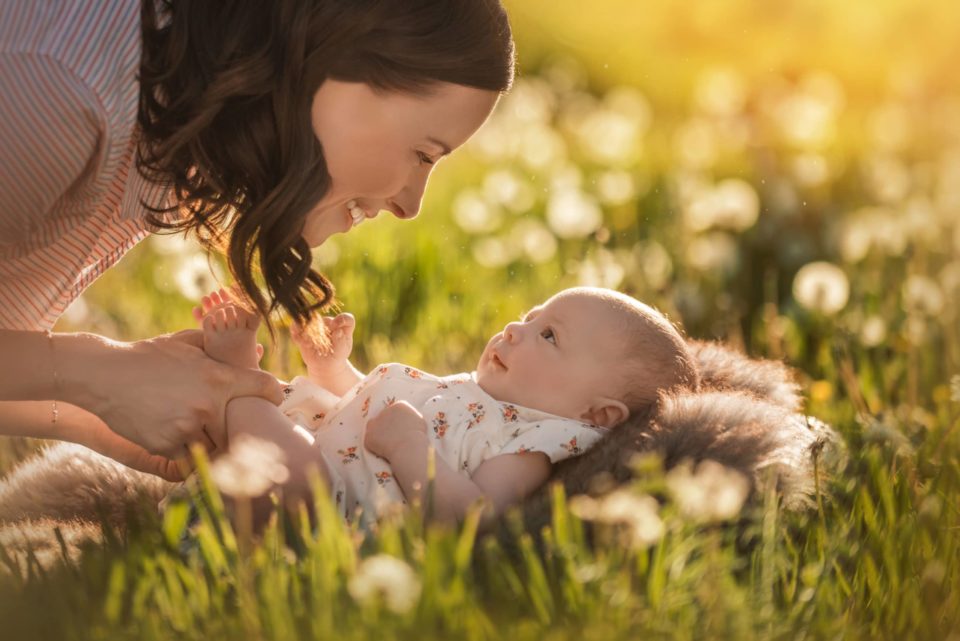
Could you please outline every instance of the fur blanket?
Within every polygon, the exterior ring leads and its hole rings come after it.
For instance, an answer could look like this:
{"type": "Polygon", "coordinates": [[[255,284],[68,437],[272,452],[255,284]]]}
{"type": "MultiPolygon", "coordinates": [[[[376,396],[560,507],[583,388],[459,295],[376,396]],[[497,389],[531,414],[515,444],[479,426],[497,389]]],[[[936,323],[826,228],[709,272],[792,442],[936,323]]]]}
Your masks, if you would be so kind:
{"type": "MultiPolygon", "coordinates": [[[[788,368],[777,362],[753,359],[716,343],[690,341],[701,370],[702,390],[665,397],[651,413],[634,417],[582,456],[556,464],[550,482],[526,499],[523,506],[525,528],[535,534],[551,520],[550,484],[560,481],[568,496],[590,492],[593,479],[601,474],[619,484],[630,478],[630,458],[640,452],[659,452],[667,469],[684,460],[701,461],[709,458],[742,472],[756,484],[765,470],[774,467],[785,506],[796,507],[807,503],[813,487],[811,452],[815,446],[836,441],[830,428],[802,415],[799,388],[788,368]]],[[[77,541],[100,532],[89,524],[103,521],[122,528],[131,506],[144,499],[156,505],[173,486],[155,477],[139,473],[83,447],[70,444],[56,444],[14,469],[0,485],[0,545],[17,550],[27,546],[42,550],[50,546],[52,524],[58,524],[77,541]]]]}

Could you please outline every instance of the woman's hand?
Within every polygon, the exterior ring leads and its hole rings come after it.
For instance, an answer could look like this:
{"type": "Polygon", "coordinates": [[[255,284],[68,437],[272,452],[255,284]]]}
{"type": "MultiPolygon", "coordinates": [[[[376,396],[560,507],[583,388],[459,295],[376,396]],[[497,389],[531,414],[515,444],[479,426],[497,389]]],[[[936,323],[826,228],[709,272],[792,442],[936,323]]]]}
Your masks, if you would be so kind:
{"type": "Polygon", "coordinates": [[[147,452],[170,458],[186,455],[189,443],[199,442],[211,450],[226,447],[225,414],[226,404],[235,397],[258,396],[277,404],[283,400],[280,383],[270,374],[256,370],[231,367],[210,359],[202,350],[202,331],[187,330],[178,333],[130,343],[120,343],[88,335],[66,336],[57,340],[57,353],[65,400],[80,406],[97,415],[118,435],[144,448],[147,452]]]}
{"type": "Polygon", "coordinates": [[[112,431],[98,419],[93,417],[99,424],[99,428],[90,430],[87,434],[83,435],[78,442],[133,469],[151,474],[173,482],[184,480],[191,470],[192,466],[192,459],[188,457],[182,457],[176,460],[157,455],[151,454],[143,448],[112,431]]]}
{"type": "Polygon", "coordinates": [[[421,414],[407,402],[399,401],[388,406],[367,423],[364,440],[365,447],[373,453],[389,461],[394,453],[426,435],[427,424],[425,420],[421,414]]]}

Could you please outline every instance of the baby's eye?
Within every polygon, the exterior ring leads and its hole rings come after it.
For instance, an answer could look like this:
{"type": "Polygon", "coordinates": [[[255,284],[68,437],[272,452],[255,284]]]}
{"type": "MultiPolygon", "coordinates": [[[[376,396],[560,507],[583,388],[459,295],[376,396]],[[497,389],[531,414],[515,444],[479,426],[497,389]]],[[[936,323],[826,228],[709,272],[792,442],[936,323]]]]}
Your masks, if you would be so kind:
{"type": "Polygon", "coordinates": [[[418,158],[422,163],[431,165],[435,162],[423,152],[417,151],[418,158]]]}
{"type": "Polygon", "coordinates": [[[542,330],[540,334],[546,340],[552,344],[556,344],[556,338],[553,330],[549,328],[542,330]]]}

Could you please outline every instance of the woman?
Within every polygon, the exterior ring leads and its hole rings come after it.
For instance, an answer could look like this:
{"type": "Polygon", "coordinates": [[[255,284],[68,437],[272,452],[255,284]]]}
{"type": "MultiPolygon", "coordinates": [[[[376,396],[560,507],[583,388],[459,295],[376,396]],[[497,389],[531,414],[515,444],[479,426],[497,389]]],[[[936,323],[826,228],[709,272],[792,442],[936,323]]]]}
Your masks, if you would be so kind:
{"type": "Polygon", "coordinates": [[[148,233],[166,229],[193,232],[209,247],[224,247],[234,278],[264,316],[278,308],[302,322],[332,299],[332,284],[311,269],[311,248],[384,210],[404,219],[416,217],[432,165],[463,143],[480,127],[513,79],[514,51],[507,16],[497,0],[256,0],[219,3],[191,0],[34,3],[30,0],[13,0],[0,7],[0,351],[9,363],[0,376],[0,433],[71,440],[86,444],[133,466],[170,477],[179,475],[171,460],[193,441],[212,449],[224,444],[223,410],[230,398],[253,395],[280,402],[280,389],[266,373],[230,368],[205,357],[193,332],[123,343],[88,334],[49,334],[58,316],[84,288],[148,233]]]}

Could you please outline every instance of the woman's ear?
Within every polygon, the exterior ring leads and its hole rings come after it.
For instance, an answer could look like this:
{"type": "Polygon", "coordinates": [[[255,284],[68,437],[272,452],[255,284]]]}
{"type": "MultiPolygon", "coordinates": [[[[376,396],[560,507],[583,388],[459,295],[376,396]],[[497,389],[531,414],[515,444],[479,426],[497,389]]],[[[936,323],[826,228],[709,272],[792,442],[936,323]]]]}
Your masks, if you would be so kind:
{"type": "Polygon", "coordinates": [[[581,420],[597,426],[609,429],[614,427],[624,422],[629,418],[630,414],[629,410],[625,404],[618,400],[607,398],[599,398],[584,412],[580,415],[581,420]]]}

